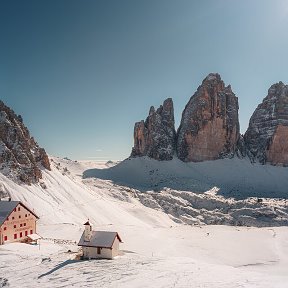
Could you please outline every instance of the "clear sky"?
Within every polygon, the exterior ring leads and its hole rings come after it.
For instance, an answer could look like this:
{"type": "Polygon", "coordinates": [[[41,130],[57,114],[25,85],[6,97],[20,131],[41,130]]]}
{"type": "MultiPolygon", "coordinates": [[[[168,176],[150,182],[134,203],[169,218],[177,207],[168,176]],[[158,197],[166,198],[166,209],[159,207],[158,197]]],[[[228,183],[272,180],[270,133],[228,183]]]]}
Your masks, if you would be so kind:
{"type": "Polygon", "coordinates": [[[77,159],[123,159],[129,156],[133,142],[133,130],[135,122],[146,118],[151,105],[158,106],[168,97],[172,97],[174,101],[176,124],[178,128],[183,109],[206,75],[212,72],[219,72],[226,85],[231,84],[234,92],[239,97],[241,133],[245,132],[250,117],[256,107],[267,94],[267,90],[273,83],[282,81],[288,85],[288,1],[284,0],[173,0],[103,0],[99,1],[49,0],[22,1],[2,0],[0,4],[0,98],[18,114],[23,116],[24,122],[40,145],[46,149],[49,154],[77,159]]]}

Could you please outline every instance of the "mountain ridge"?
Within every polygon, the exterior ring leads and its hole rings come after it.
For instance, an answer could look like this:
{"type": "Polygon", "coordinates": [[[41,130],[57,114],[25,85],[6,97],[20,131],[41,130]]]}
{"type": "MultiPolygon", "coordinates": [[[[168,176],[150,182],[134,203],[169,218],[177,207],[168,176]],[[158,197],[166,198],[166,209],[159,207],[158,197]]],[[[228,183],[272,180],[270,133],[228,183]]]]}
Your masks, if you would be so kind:
{"type": "Polygon", "coordinates": [[[45,149],[41,148],[30,134],[29,130],[27,128],[23,123],[22,116],[18,115],[11,109],[5,105],[3,101],[0,100],[0,169],[3,174],[17,181],[20,181],[27,184],[37,183],[42,178],[42,174],[41,170],[44,169],[51,170],[48,156],[46,153],[45,149]]]}
{"type": "MultiPolygon", "coordinates": [[[[190,98],[183,111],[181,121],[176,134],[176,136],[170,146],[175,147],[175,155],[181,160],[185,162],[198,162],[217,159],[239,157],[237,158],[249,157],[251,162],[258,162],[265,164],[284,166],[288,166],[288,86],[280,82],[272,85],[268,90],[268,94],[258,106],[250,118],[249,125],[244,135],[240,135],[240,128],[238,112],[239,108],[238,99],[232,90],[230,85],[226,86],[218,73],[210,73],[202,82],[195,93],[190,98]]],[[[145,132],[137,128],[141,122],[137,122],[134,129],[134,145],[130,157],[138,157],[147,156],[156,160],[172,160],[171,154],[168,158],[160,158],[145,152],[145,149],[141,153],[137,152],[137,137],[135,137],[136,129],[141,138],[145,133],[149,135],[151,132],[147,126],[145,132]]],[[[158,139],[158,150],[166,148],[161,146],[163,138],[163,134],[159,133],[154,137],[158,139]]],[[[171,105],[173,105],[173,100],[169,98],[171,105]]],[[[175,113],[172,109],[171,113],[175,113]]],[[[174,115],[170,116],[174,119],[174,115]]]]}

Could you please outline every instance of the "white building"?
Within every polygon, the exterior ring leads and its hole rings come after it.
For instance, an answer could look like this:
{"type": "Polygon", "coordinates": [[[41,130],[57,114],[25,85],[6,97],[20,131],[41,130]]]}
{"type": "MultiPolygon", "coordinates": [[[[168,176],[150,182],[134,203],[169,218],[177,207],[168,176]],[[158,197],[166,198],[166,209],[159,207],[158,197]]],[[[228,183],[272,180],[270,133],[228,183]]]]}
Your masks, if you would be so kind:
{"type": "Polygon", "coordinates": [[[101,258],[112,259],[119,254],[119,243],[122,243],[122,240],[117,232],[103,231],[92,231],[92,227],[88,220],[85,224],[85,229],[79,241],[78,246],[82,246],[83,254],[83,259],[92,259],[101,258]]]}

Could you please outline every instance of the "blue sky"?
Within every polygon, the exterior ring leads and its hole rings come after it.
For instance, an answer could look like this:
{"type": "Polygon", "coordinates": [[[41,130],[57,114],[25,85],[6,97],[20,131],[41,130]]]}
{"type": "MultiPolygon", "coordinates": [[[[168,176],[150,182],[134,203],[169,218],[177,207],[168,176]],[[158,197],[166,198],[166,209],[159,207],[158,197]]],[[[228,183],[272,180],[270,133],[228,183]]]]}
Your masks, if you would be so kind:
{"type": "Polygon", "coordinates": [[[135,122],[146,118],[151,105],[158,106],[168,97],[172,97],[174,101],[176,123],[178,127],[184,107],[206,75],[212,72],[219,72],[226,85],[231,84],[234,92],[239,97],[239,112],[241,131],[245,132],[250,117],[256,107],[267,94],[267,90],[273,83],[282,81],[288,85],[288,0],[203,0],[199,1],[187,0],[135,0],[79,1],[69,0],[5,1],[0,2],[0,98],[18,114],[22,115],[26,125],[39,144],[47,150],[49,154],[77,159],[123,159],[129,156],[133,142],[133,128],[135,122]]]}

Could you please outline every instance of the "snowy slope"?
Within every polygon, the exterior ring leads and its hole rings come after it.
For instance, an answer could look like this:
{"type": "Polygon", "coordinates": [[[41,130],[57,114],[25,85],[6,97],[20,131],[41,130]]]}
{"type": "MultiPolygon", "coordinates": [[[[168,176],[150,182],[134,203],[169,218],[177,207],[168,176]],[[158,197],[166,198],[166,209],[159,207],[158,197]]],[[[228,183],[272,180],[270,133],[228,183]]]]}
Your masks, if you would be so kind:
{"type": "Polygon", "coordinates": [[[268,165],[262,165],[258,163],[253,164],[247,159],[241,159],[237,158],[229,159],[224,159],[194,163],[185,163],[176,158],[170,161],[158,161],[146,157],[136,158],[129,158],[117,165],[108,169],[88,169],[83,173],[85,178],[95,177],[110,180],[116,183],[125,185],[146,191],[149,190],[160,190],[166,187],[177,190],[183,190],[197,192],[204,192],[216,186],[220,189],[218,194],[243,199],[250,197],[269,197],[288,198],[288,167],[279,167],[268,165]]]}
{"type": "MultiPolygon", "coordinates": [[[[16,185],[4,176],[0,175],[2,190],[9,192],[13,199],[22,201],[30,207],[40,216],[38,231],[45,239],[41,241],[40,247],[11,243],[0,247],[0,287],[7,283],[12,287],[213,287],[287,287],[288,249],[288,227],[258,228],[223,226],[184,225],[182,220],[171,214],[163,213],[163,208],[153,209],[142,205],[144,194],[137,190],[126,186],[119,186],[109,180],[90,178],[82,179],[82,173],[89,169],[105,169],[108,165],[85,162],[78,162],[53,158],[52,171],[44,172],[43,185],[22,186],[16,185]],[[74,260],[78,247],[69,241],[77,241],[82,233],[83,224],[89,218],[95,229],[118,231],[124,242],[121,246],[124,255],[112,261],[80,261],[74,260]],[[67,253],[68,249],[73,252],[67,253]]],[[[178,192],[183,199],[186,192],[166,189],[163,194],[174,195],[178,192]]],[[[211,192],[199,195],[204,197],[220,197],[211,192]]],[[[208,198],[201,203],[211,205],[208,198]]],[[[149,194],[145,199],[149,202],[149,194]]],[[[269,201],[266,205],[273,205],[269,201]]]]}

